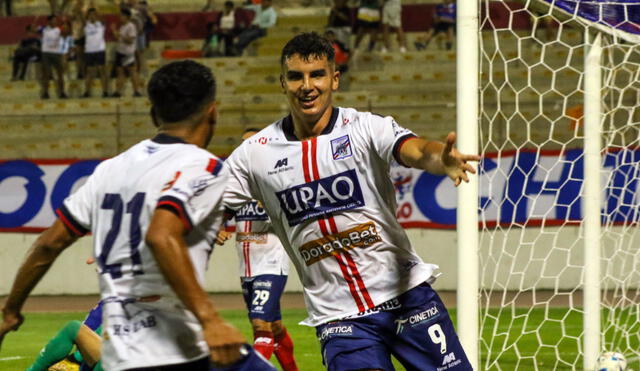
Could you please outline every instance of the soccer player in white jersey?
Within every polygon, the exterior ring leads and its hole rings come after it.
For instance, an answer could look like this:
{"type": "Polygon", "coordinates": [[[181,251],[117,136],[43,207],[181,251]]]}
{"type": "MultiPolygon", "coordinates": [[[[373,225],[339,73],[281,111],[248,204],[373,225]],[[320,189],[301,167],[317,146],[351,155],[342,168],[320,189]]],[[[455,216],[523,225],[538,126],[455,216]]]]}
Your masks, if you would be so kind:
{"type": "MultiPolygon", "coordinates": [[[[8,331],[17,330],[23,320],[20,311],[29,293],[63,250],[89,231],[93,234],[94,254],[99,266],[99,280],[103,306],[103,329],[102,366],[107,370],[161,369],[166,370],[209,370],[212,362],[218,367],[250,361],[253,357],[265,364],[264,360],[246,346],[243,336],[220,317],[201,285],[212,245],[222,218],[221,200],[228,173],[220,160],[203,149],[209,142],[213,133],[216,116],[214,76],[207,67],[191,61],[170,63],[154,73],[148,85],[148,91],[152,106],[152,117],[160,132],[154,138],[142,141],[121,154],[100,164],[82,187],[66,199],[57,213],[59,219],[37,239],[19,270],[3,310],[3,321],[0,325],[0,342],[8,331]]],[[[269,369],[273,367],[256,365],[244,370],[269,369]]]]}
{"type": "Polygon", "coordinates": [[[281,56],[281,84],[290,108],[290,115],[272,124],[241,144],[225,162],[231,173],[231,180],[224,197],[225,207],[237,209],[248,200],[257,199],[263,204],[278,235],[296,268],[303,286],[308,317],[303,323],[315,327],[321,345],[324,364],[330,370],[394,370],[390,358],[391,353],[409,370],[467,370],[471,368],[445,307],[429,283],[435,279],[435,265],[424,263],[414,250],[405,232],[396,219],[394,190],[388,173],[389,163],[394,158],[402,164],[437,174],[447,174],[457,185],[468,180],[467,172],[475,172],[467,162],[478,160],[478,156],[461,154],[453,148],[455,134],[451,133],[445,143],[419,138],[389,117],[332,106],[332,94],[339,86],[339,73],[335,69],[333,47],[317,33],[303,33],[286,43],[281,56]]]}
{"type": "MultiPolygon", "coordinates": [[[[248,315],[252,325],[254,337],[254,349],[269,360],[274,352],[284,371],[298,371],[293,351],[293,342],[286,328],[281,321],[280,299],[285,287],[288,276],[289,266],[289,260],[278,237],[273,232],[269,218],[261,204],[253,199],[236,212],[227,210],[227,218],[235,218],[236,232],[236,247],[239,259],[239,269],[244,300],[248,310],[248,315]]],[[[218,234],[217,243],[222,244],[232,235],[222,229],[218,234]]],[[[258,133],[259,129],[249,128],[241,136],[245,140],[258,133]]]]}

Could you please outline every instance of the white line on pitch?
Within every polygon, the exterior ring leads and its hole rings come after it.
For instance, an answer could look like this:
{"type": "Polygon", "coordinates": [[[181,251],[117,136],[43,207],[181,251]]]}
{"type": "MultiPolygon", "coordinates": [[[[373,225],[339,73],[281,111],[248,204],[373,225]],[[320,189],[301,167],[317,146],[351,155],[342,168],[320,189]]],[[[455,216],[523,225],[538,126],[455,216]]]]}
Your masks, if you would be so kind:
{"type": "Polygon", "coordinates": [[[20,356],[14,356],[12,357],[6,357],[0,358],[0,361],[8,361],[22,359],[26,357],[20,356]]]}

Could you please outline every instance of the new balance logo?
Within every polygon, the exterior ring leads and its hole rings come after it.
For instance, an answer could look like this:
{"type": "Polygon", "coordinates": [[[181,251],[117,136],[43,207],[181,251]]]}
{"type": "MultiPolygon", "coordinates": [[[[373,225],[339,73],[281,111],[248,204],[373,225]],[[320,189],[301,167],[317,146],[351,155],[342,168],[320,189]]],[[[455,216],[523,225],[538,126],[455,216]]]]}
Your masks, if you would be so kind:
{"type": "Polygon", "coordinates": [[[456,358],[454,352],[452,352],[444,356],[442,364],[443,365],[450,363],[456,360],[456,358]]]}
{"type": "Polygon", "coordinates": [[[288,164],[288,158],[283,158],[285,159],[278,160],[275,166],[274,165],[274,169],[281,168],[279,167],[287,166],[288,164]]]}

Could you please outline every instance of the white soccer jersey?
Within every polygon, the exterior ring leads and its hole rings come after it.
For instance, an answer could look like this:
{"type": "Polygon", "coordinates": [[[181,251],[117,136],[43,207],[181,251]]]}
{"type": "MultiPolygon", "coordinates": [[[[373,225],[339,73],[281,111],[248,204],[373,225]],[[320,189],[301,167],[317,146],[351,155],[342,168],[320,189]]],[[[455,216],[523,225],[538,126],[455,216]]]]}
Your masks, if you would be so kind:
{"type": "Polygon", "coordinates": [[[191,313],[184,308],[161,273],[153,255],[144,241],[151,217],[156,208],[166,208],[179,216],[188,232],[185,238],[199,281],[203,283],[208,260],[223,214],[221,199],[228,175],[220,160],[205,150],[172,137],[161,134],[150,140],[144,140],[118,156],[101,163],[83,186],[65,200],[63,205],[57,212],[61,220],[79,236],[91,230],[94,238],[94,254],[100,270],[99,280],[102,297],[106,304],[104,313],[105,345],[104,359],[105,369],[116,370],[154,365],[186,362],[208,355],[208,348],[202,337],[199,325],[191,313]],[[121,315],[122,309],[133,310],[138,304],[137,298],[147,305],[130,317],[121,315]],[[171,330],[167,323],[185,321],[184,328],[171,330]],[[161,301],[147,303],[148,297],[161,297],[161,301]],[[139,344],[140,337],[148,338],[143,345],[139,344]],[[173,308],[168,316],[163,308],[173,308]]]}
{"type": "Polygon", "coordinates": [[[42,38],[41,51],[44,53],[52,53],[59,54],[61,53],[62,37],[60,28],[54,27],[45,26],[42,30],[42,38]]]}
{"type": "Polygon", "coordinates": [[[424,263],[413,249],[405,232],[397,221],[394,189],[389,177],[389,164],[404,141],[415,135],[400,126],[391,118],[344,108],[334,108],[330,123],[318,137],[298,142],[293,133],[293,125],[290,117],[277,121],[245,141],[232,154],[226,162],[231,174],[224,200],[227,207],[236,209],[252,197],[262,202],[273,224],[274,229],[295,265],[302,282],[309,316],[303,323],[313,326],[366,311],[409,290],[423,282],[433,278],[437,266],[424,263]]]}
{"type": "Polygon", "coordinates": [[[84,27],[85,41],[85,53],[92,53],[101,52],[105,51],[106,47],[105,36],[104,38],[105,31],[105,27],[103,23],[99,21],[93,22],[87,22],[84,27]]]}
{"type": "Polygon", "coordinates": [[[288,275],[289,266],[288,257],[277,235],[274,234],[269,218],[265,210],[256,200],[247,203],[235,213],[236,231],[236,247],[239,258],[239,271],[241,277],[251,277],[268,274],[273,275],[288,275]]]}

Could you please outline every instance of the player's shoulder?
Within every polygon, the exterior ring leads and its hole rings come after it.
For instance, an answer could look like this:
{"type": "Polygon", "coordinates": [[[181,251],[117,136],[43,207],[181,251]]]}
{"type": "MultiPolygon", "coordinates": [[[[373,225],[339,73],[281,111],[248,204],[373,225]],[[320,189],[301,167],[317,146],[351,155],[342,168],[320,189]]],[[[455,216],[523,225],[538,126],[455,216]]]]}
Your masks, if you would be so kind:
{"type": "Polygon", "coordinates": [[[355,109],[351,108],[340,108],[341,115],[343,123],[353,123],[354,125],[365,126],[377,126],[394,121],[393,117],[380,114],[375,112],[363,111],[359,111],[355,109]]]}

